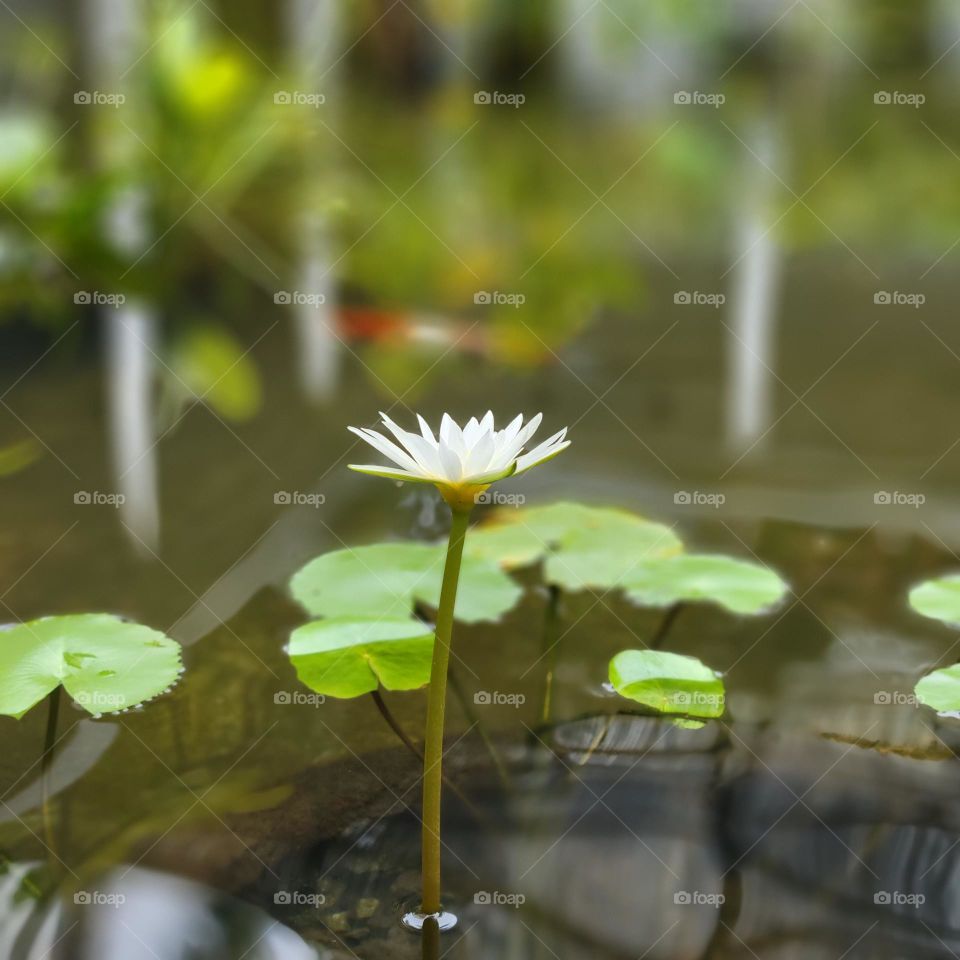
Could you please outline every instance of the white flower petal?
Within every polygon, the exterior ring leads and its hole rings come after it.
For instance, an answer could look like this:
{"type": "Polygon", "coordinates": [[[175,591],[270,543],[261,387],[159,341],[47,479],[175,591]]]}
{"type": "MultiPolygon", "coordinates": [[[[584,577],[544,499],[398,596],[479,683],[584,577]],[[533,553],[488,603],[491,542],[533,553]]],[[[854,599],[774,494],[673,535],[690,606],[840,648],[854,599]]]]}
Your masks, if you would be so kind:
{"type": "Polygon", "coordinates": [[[488,471],[494,450],[494,437],[488,432],[484,432],[469,451],[464,468],[465,475],[469,477],[475,473],[488,471]]]}
{"type": "Polygon", "coordinates": [[[373,430],[357,428],[350,426],[349,430],[361,439],[365,441],[391,460],[406,470],[420,472],[420,467],[412,457],[398,446],[385,437],[373,430]]]}
{"type": "Polygon", "coordinates": [[[477,441],[480,435],[480,425],[478,420],[473,416],[462,430],[466,449],[469,453],[469,451],[477,441]]]}
{"type": "Polygon", "coordinates": [[[436,474],[440,466],[440,462],[433,449],[423,438],[416,434],[405,431],[397,425],[385,414],[381,412],[381,417],[385,425],[403,445],[416,463],[418,472],[429,474],[436,474]]]}
{"type": "Polygon", "coordinates": [[[522,456],[516,461],[517,465],[516,473],[519,474],[554,457],[565,449],[570,445],[570,441],[563,441],[563,442],[551,444],[541,444],[529,453],[522,456]]]}
{"type": "Polygon", "coordinates": [[[536,431],[542,420],[542,414],[538,414],[521,429],[512,441],[501,449],[500,453],[510,459],[516,458],[536,431]]]}
{"type": "Polygon", "coordinates": [[[457,453],[448,445],[441,443],[439,452],[442,468],[442,472],[445,479],[453,483],[459,483],[463,477],[463,465],[461,460],[457,453]]]}
{"type": "Polygon", "coordinates": [[[399,469],[392,469],[377,465],[365,465],[349,464],[348,468],[355,471],[363,473],[406,482],[433,483],[432,479],[428,478],[399,469]]]}
{"type": "Polygon", "coordinates": [[[420,426],[422,436],[427,441],[435,448],[438,446],[437,440],[425,419],[419,414],[416,415],[420,426]]]}

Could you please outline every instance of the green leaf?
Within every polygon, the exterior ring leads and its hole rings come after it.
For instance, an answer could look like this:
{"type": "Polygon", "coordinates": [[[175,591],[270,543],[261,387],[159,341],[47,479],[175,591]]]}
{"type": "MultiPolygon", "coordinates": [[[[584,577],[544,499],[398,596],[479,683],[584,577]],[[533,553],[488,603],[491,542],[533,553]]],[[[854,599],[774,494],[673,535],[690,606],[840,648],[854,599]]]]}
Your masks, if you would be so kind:
{"type": "Polygon", "coordinates": [[[412,690],[426,685],[430,679],[434,634],[423,623],[409,618],[340,617],[311,623],[296,629],[291,635],[288,652],[300,680],[316,693],[341,698],[352,698],[374,691],[382,684],[387,690],[412,690]]]}
{"type": "Polygon", "coordinates": [[[472,531],[468,536],[465,550],[468,555],[493,560],[508,569],[526,566],[546,557],[545,576],[548,581],[571,590],[593,587],[610,588],[617,586],[638,562],[650,558],[673,555],[682,551],[682,544],[669,527],[648,521],[628,511],[561,502],[543,507],[497,511],[492,522],[472,531]]]}
{"type": "Polygon", "coordinates": [[[960,663],[949,667],[936,670],[920,679],[914,688],[917,699],[922,703],[942,714],[960,714],[960,663]]]}
{"type": "Polygon", "coordinates": [[[710,601],[738,614],[757,614],[781,600],[788,587],[773,571],[759,565],[723,556],[685,554],[639,565],[629,574],[624,585],[628,598],[644,606],[665,607],[681,601],[710,601]]]}
{"type": "Polygon", "coordinates": [[[257,369],[247,352],[229,333],[213,326],[193,326],[183,334],[175,344],[169,363],[172,379],[171,387],[175,393],[186,394],[186,398],[206,403],[222,416],[230,420],[243,421],[250,419],[258,412],[261,404],[261,384],[257,369]]]}
{"type": "MultiPolygon", "coordinates": [[[[436,608],[439,600],[446,545],[430,544],[390,543],[343,549],[319,556],[304,567],[291,579],[291,592],[313,617],[355,616],[407,617],[416,600],[436,608]]],[[[462,566],[455,612],[457,619],[468,623],[496,619],[515,605],[523,591],[497,565],[487,560],[465,556],[462,566]]]]}
{"type": "Polygon", "coordinates": [[[590,588],[611,589],[624,586],[639,566],[645,563],[672,557],[682,551],[683,545],[669,527],[617,510],[595,511],[589,525],[565,535],[558,550],[547,557],[544,574],[547,581],[571,591],[590,588]]]}
{"type": "Polygon", "coordinates": [[[721,716],[724,711],[725,691],[723,682],[711,669],[695,658],[666,652],[649,650],[626,650],[616,655],[609,663],[609,679],[615,690],[622,696],[664,714],[681,714],[688,717],[712,718],[721,716]]]}
{"type": "Polygon", "coordinates": [[[0,631],[0,713],[19,718],[60,684],[79,705],[95,716],[125,710],[157,696],[176,683],[182,670],[179,644],[156,630],[106,614],[81,614],[38,619],[0,631]]]}
{"type": "Polygon", "coordinates": [[[924,616],[940,620],[950,624],[960,624],[960,575],[956,574],[926,581],[913,588],[909,595],[909,602],[913,609],[924,616]]]}

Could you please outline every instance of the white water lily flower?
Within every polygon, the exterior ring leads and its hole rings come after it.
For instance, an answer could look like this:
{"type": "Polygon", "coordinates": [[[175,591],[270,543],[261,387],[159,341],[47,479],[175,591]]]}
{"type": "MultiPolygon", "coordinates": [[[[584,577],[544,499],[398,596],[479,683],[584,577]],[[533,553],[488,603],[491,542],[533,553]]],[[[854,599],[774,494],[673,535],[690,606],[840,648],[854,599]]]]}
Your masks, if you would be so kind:
{"type": "Polygon", "coordinates": [[[396,439],[396,443],[374,430],[349,427],[351,431],[391,460],[399,469],[384,466],[349,464],[350,469],[401,481],[435,484],[450,505],[461,509],[472,504],[476,495],[496,481],[525,471],[557,455],[569,445],[566,428],[524,453],[525,448],[541,423],[541,413],[524,425],[522,415],[518,415],[505,429],[495,430],[493,413],[488,411],[481,421],[472,417],[463,429],[447,413],[443,415],[438,435],[434,434],[424,419],[418,415],[420,434],[411,433],[399,428],[384,412],[380,414],[384,425],[396,439]]]}

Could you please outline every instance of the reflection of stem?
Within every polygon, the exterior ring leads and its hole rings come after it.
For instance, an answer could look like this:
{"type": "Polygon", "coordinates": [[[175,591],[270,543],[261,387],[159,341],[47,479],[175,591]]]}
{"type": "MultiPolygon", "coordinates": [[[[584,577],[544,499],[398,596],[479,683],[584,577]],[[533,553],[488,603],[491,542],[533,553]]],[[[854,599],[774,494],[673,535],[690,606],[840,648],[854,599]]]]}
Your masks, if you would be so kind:
{"type": "Polygon", "coordinates": [[[465,537],[471,512],[467,509],[452,509],[452,519],[438,608],[428,702],[424,756],[422,855],[422,893],[421,910],[428,914],[440,912],[441,860],[441,809],[443,745],[447,679],[455,602],[465,537]]]}
{"type": "Polygon", "coordinates": [[[47,697],[48,711],[44,746],[40,764],[41,780],[41,806],[45,846],[51,863],[56,859],[56,841],[52,813],[50,806],[50,768],[53,760],[60,703],[60,685],[58,684],[47,697]]]}
{"type": "Polygon", "coordinates": [[[510,784],[510,776],[493,740],[477,716],[464,689],[455,672],[451,667],[448,672],[449,683],[463,711],[469,726],[475,727],[491,758],[503,786],[509,788],[510,784]]]}
{"type": "Polygon", "coordinates": [[[677,618],[686,605],[681,600],[668,608],[650,642],[648,648],[652,650],[660,650],[666,639],[667,635],[673,626],[677,618]]]}
{"type": "Polygon", "coordinates": [[[422,960],[439,960],[440,956],[440,937],[439,924],[435,918],[430,917],[425,920],[422,931],[422,960]]]}
{"type": "Polygon", "coordinates": [[[559,635],[559,616],[560,588],[551,583],[548,587],[548,599],[544,616],[542,644],[542,654],[546,660],[546,666],[540,714],[541,726],[549,724],[552,713],[553,687],[558,655],[557,650],[560,640],[559,635]]]}

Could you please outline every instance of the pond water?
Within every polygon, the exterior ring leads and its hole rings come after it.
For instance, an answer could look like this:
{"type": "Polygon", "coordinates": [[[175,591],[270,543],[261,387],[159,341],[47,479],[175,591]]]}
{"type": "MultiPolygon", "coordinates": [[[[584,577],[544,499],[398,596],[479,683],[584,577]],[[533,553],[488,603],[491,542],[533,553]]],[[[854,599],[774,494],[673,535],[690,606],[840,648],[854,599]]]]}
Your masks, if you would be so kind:
{"type": "MultiPolygon", "coordinates": [[[[760,450],[718,482],[718,464],[734,462],[718,423],[724,382],[716,320],[642,311],[598,319],[590,332],[532,371],[510,376],[481,360],[458,360],[419,388],[418,409],[467,409],[476,395],[577,425],[565,467],[510,486],[535,503],[568,497],[625,505],[676,526],[688,543],[763,561],[781,571],[794,596],[768,617],[741,620],[711,608],[685,609],[665,641],[668,649],[701,657],[725,673],[728,717],[695,732],[632,714],[602,687],[608,657],[654,633],[659,618],[611,593],[564,596],[552,723],[540,725],[540,645],[545,599],[531,573],[526,598],[502,625],[458,628],[455,667],[467,704],[452,706],[448,767],[463,799],[448,795],[446,881],[461,924],[441,942],[445,956],[586,957],[888,957],[947,956],[960,945],[952,888],[956,862],[957,733],[908,696],[924,667],[949,660],[955,633],[908,610],[908,586],[954,565],[951,531],[938,521],[952,506],[948,457],[921,508],[875,509],[873,491],[896,486],[894,469],[949,440],[947,417],[927,418],[930,438],[917,438],[912,417],[877,416],[861,386],[885,346],[866,344],[825,382],[816,414],[857,439],[857,455],[796,410],[760,450]],[[511,781],[501,784],[477,730],[478,720],[498,747],[511,781]],[[675,502],[675,492],[698,490],[727,496],[721,505],[675,502]],[[477,706],[477,691],[501,692],[513,702],[477,706]],[[622,374],[613,391],[597,404],[589,399],[622,374]],[[660,335],[657,352],[634,361],[660,335]]],[[[19,616],[105,608],[163,628],[186,645],[187,672],[177,688],[145,710],[94,721],[68,710],[55,775],[61,860],[99,892],[125,891],[125,904],[86,914],[57,948],[69,956],[105,955],[184,956],[183,945],[151,926],[138,903],[154,889],[209,956],[225,956],[220,938],[250,946],[271,916],[331,957],[419,956],[420,944],[396,925],[397,909],[418,889],[417,762],[400,747],[369,699],[306,703],[282,648],[291,629],[306,620],[284,585],[306,559],[334,547],[390,535],[434,539],[444,528],[432,498],[357,478],[341,466],[350,444],[343,425],[366,420],[376,398],[361,363],[347,357],[338,401],[318,411],[283,377],[293,345],[281,326],[255,348],[269,388],[262,416],[238,430],[196,407],[161,448],[162,545],[155,556],[138,553],[114,507],[74,504],[74,490],[112,490],[98,356],[46,357],[8,396],[10,405],[52,449],[25,471],[4,481],[6,605],[19,616]],[[320,506],[277,505],[276,490],[324,493],[320,506]],[[145,949],[120,935],[126,926],[148,941],[145,949]],[[203,884],[181,891],[167,875],[203,884]]],[[[3,850],[12,863],[36,857],[35,781],[44,720],[41,710],[5,724],[3,850]]],[[[945,409],[944,379],[928,374],[938,355],[904,350],[912,406],[945,409]]],[[[795,351],[782,346],[784,380],[801,385],[820,369],[810,322],[795,351]]],[[[400,722],[416,737],[424,715],[421,694],[393,694],[388,698],[400,722]]],[[[822,323],[822,335],[854,340],[863,330],[837,311],[822,323]]],[[[12,370],[32,362],[26,349],[8,362],[12,370]]]]}
{"type": "MultiPolygon", "coordinates": [[[[0,959],[383,958],[888,960],[951,957],[960,952],[959,722],[917,705],[912,689],[923,672],[956,661],[957,631],[911,611],[906,594],[918,581],[960,568],[960,339],[956,334],[954,73],[884,77],[930,94],[922,116],[874,101],[874,80],[821,61],[807,72],[785,57],[735,73],[727,110],[695,112],[622,69],[622,101],[598,106],[585,88],[532,84],[525,110],[483,108],[467,79],[372,93],[361,83],[309,122],[216,113],[156,148],[191,180],[208,182],[225,128],[267,145],[210,199],[231,223],[179,217],[191,200],[151,161],[138,160],[165,244],[130,277],[97,258],[81,229],[57,247],[78,273],[33,272],[0,307],[0,622],[82,611],[108,611],[161,630],[183,644],[186,671],[177,687],[142,709],[96,718],[64,705],[52,771],[56,892],[45,898],[39,766],[45,710],[0,720],[0,959]],[[566,500],[622,507],[673,527],[688,546],[770,565],[791,587],[782,606],[745,619],[707,605],[683,607],[661,644],[723,673],[727,713],[695,731],[640,713],[604,687],[610,657],[654,638],[662,619],[612,591],[561,595],[550,710],[545,712],[542,651],[548,598],[535,569],[518,573],[524,599],[497,624],[456,625],[446,763],[444,883],[456,930],[422,942],[397,922],[418,894],[420,768],[369,698],[320,701],[299,684],[284,645],[306,618],[287,582],[312,557],[347,545],[444,536],[448,517],[432,490],[396,486],[347,471],[360,449],[346,425],[372,425],[380,408],[408,427],[417,413],[467,418],[492,407],[499,417],[544,412],[548,433],[568,424],[573,444],[560,461],[496,489],[531,506],[566,500]],[[208,402],[186,403],[173,382],[210,354],[184,347],[186,331],[227,328],[237,350],[207,377],[208,402]],[[74,308],[77,285],[129,291],[133,312],[74,308]],[[298,273],[295,225],[304,209],[318,216],[321,238],[298,273]],[[116,317],[139,323],[158,334],[156,353],[116,342],[116,317]],[[212,391],[236,367],[262,386],[212,391]],[[147,438],[138,455],[117,456],[127,430],[147,438]],[[288,309],[299,294],[321,299],[317,316],[288,309]],[[27,442],[28,462],[6,469],[10,446],[27,442]],[[145,514],[115,504],[118,493],[147,505],[145,514]]],[[[424,730],[424,693],[385,694],[397,722],[417,741],[424,730]]],[[[411,66],[384,56],[382,84],[411,66]]],[[[277,73],[246,88],[273,94],[277,73]]],[[[580,62],[601,84],[604,62],[580,62]]]]}

